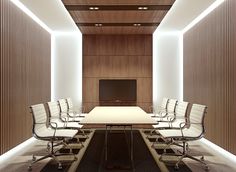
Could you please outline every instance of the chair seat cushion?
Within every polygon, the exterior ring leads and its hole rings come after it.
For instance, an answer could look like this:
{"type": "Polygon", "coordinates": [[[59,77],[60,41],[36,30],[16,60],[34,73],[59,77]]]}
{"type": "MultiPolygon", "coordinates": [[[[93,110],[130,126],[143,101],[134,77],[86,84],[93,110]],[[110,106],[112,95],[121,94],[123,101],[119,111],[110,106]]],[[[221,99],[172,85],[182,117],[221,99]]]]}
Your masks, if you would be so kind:
{"type": "MultiPolygon", "coordinates": [[[[83,125],[78,124],[80,123],[74,122],[66,122],[68,123],[63,122],[58,119],[52,119],[51,122],[53,122],[57,124],[57,128],[78,128],[78,129],[83,127],[83,125]]],[[[55,127],[56,127],[55,124],[51,123],[52,126],[55,127]]]]}
{"type": "Polygon", "coordinates": [[[79,114],[79,116],[84,117],[88,114],[86,113],[83,113],[79,114]]]}
{"type": "MultiPolygon", "coordinates": [[[[182,137],[181,130],[179,129],[166,129],[164,130],[158,130],[158,131],[162,136],[166,138],[169,137],[182,137]]],[[[200,133],[194,130],[184,129],[183,128],[183,133],[184,137],[188,137],[191,138],[200,136],[201,133],[200,133]]]]}
{"type": "MultiPolygon", "coordinates": [[[[78,130],[70,129],[57,129],[55,135],[55,137],[59,137],[63,138],[64,137],[68,138],[72,138],[77,134],[78,130]]],[[[52,137],[54,135],[55,129],[45,128],[44,129],[38,130],[34,133],[39,137],[52,137]]]]}
{"type": "Polygon", "coordinates": [[[178,128],[179,130],[180,126],[180,123],[185,122],[184,118],[183,120],[181,119],[176,119],[175,121],[171,123],[171,124],[171,126],[169,125],[170,123],[168,122],[159,122],[158,124],[154,125],[152,125],[153,127],[157,129],[162,128],[178,128]]]}

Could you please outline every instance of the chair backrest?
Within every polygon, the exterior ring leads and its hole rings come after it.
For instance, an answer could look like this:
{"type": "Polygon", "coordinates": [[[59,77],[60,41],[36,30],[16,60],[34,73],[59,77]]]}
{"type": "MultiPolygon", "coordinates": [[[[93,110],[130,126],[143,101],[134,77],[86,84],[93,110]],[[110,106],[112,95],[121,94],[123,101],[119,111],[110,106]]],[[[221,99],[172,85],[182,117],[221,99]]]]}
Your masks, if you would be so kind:
{"type": "Polygon", "coordinates": [[[189,120],[190,124],[189,129],[193,130],[195,133],[199,134],[199,137],[202,137],[205,132],[204,121],[207,107],[204,105],[197,104],[193,104],[189,115],[189,120]]]}
{"type": "Polygon", "coordinates": [[[187,102],[181,101],[183,102],[178,102],[175,110],[176,118],[181,117],[179,118],[183,118],[187,117],[187,111],[189,104],[189,102],[187,102]]]}
{"type": "Polygon", "coordinates": [[[73,103],[71,98],[67,98],[66,101],[67,101],[68,109],[73,109],[73,103]]]}
{"type": "MultiPolygon", "coordinates": [[[[66,100],[68,107],[69,112],[71,110],[75,110],[74,107],[74,105],[71,98],[67,98],[66,100]]],[[[76,112],[78,113],[82,113],[86,111],[85,110],[83,106],[79,106],[81,107],[76,107],[76,111],[77,110],[76,112]]]]}
{"type": "Polygon", "coordinates": [[[59,120],[60,116],[60,110],[58,104],[58,102],[47,102],[49,113],[49,117],[52,118],[58,118],[59,120]]]}
{"type": "Polygon", "coordinates": [[[43,137],[41,136],[40,135],[41,131],[47,129],[47,114],[45,108],[43,104],[38,104],[30,106],[31,111],[33,119],[33,132],[34,136],[38,138],[43,137]]]}
{"type": "Polygon", "coordinates": [[[64,112],[67,113],[68,111],[68,107],[67,103],[65,99],[60,99],[59,98],[58,103],[60,107],[60,112],[64,112]]]}
{"type": "Polygon", "coordinates": [[[163,98],[161,105],[161,108],[166,109],[167,109],[167,105],[169,100],[168,98],[163,98]]]}
{"type": "Polygon", "coordinates": [[[169,99],[167,106],[167,113],[171,113],[175,112],[176,104],[177,104],[177,100],[175,99],[169,99]]]}

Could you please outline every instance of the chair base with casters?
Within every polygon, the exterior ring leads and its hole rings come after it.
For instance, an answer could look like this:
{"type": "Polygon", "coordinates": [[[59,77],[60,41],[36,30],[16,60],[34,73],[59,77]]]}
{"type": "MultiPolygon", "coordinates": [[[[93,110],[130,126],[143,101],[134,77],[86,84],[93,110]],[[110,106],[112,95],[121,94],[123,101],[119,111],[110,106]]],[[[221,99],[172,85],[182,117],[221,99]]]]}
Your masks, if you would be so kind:
{"type": "Polygon", "coordinates": [[[182,153],[180,150],[178,154],[173,154],[176,156],[180,156],[180,157],[175,165],[175,169],[179,169],[179,164],[183,159],[184,158],[189,158],[193,160],[197,161],[204,165],[206,171],[210,170],[207,164],[204,160],[204,156],[202,155],[200,159],[198,159],[189,154],[189,147],[188,142],[195,141],[200,139],[204,136],[205,132],[204,121],[207,107],[204,105],[197,104],[193,104],[189,115],[189,122],[184,122],[179,124],[179,129],[174,129],[158,130],[161,135],[166,139],[170,140],[169,144],[167,146],[164,150],[164,154],[160,156],[160,160],[162,160],[164,155],[166,155],[166,150],[168,146],[175,145],[180,146],[179,142],[180,143],[182,144],[182,153]]]}
{"type": "Polygon", "coordinates": [[[36,104],[38,105],[33,105],[30,107],[32,116],[33,118],[33,124],[32,131],[33,135],[36,139],[44,141],[48,141],[47,147],[48,151],[48,154],[38,159],[33,155],[32,162],[31,162],[28,167],[28,171],[32,169],[32,165],[40,161],[50,157],[54,159],[58,164],[58,169],[62,169],[62,165],[58,158],[56,157],[60,156],[65,155],[74,155],[74,160],[76,160],[76,159],[75,155],[70,152],[70,153],[58,153],[58,149],[54,151],[54,147],[61,145],[67,146],[67,140],[72,139],[77,134],[78,130],[68,129],[58,129],[58,127],[56,123],[52,123],[56,126],[53,128],[48,127],[47,116],[45,108],[43,104],[36,104]]]}
{"type": "Polygon", "coordinates": [[[169,155],[176,156],[180,156],[180,157],[176,163],[175,164],[175,170],[179,170],[179,165],[181,161],[185,158],[188,158],[196,161],[199,162],[204,165],[204,169],[207,171],[209,171],[209,169],[210,169],[205,161],[204,156],[205,155],[201,155],[201,158],[199,159],[195,157],[190,155],[189,152],[190,152],[188,143],[184,141],[182,143],[184,144],[182,145],[175,141],[171,140],[164,149],[163,153],[160,157],[159,160],[163,162],[166,162],[163,160],[163,156],[168,156],[166,155],[171,156],[169,155]],[[166,153],[166,149],[170,147],[171,145],[175,145],[183,148],[182,151],[179,151],[178,149],[178,153],[170,154],[166,153]]]}
{"type": "Polygon", "coordinates": [[[61,142],[56,144],[55,146],[54,144],[54,140],[52,141],[50,141],[50,145],[48,144],[47,143],[47,148],[49,153],[46,155],[38,159],[37,159],[35,155],[32,156],[32,160],[29,165],[28,168],[29,171],[33,170],[32,169],[32,165],[40,161],[48,158],[52,158],[54,160],[58,163],[58,168],[59,170],[62,169],[62,165],[61,161],[59,161],[57,157],[60,156],[71,155],[75,156],[74,157],[73,161],[76,161],[77,159],[77,157],[72,152],[71,150],[70,153],[56,153],[60,150],[54,151],[54,147],[56,146],[63,145],[68,145],[64,142],[61,142]]]}

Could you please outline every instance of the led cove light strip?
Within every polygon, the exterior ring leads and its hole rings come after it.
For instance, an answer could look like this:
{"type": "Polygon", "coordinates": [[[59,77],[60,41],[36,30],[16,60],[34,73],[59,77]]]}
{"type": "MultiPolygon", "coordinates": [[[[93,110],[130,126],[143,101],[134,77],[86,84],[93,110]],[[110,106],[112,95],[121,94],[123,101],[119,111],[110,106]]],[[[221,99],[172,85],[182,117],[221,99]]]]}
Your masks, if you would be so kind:
{"type": "Polygon", "coordinates": [[[179,61],[180,59],[179,66],[179,74],[180,74],[179,78],[180,82],[179,89],[179,97],[180,101],[183,101],[183,93],[184,95],[183,86],[183,81],[184,83],[183,78],[184,77],[183,74],[184,76],[183,71],[183,34],[179,34],[178,36],[179,42],[179,61]]]}
{"type": "Polygon", "coordinates": [[[215,144],[204,138],[203,137],[200,141],[210,147],[218,152],[220,153],[218,154],[220,154],[231,161],[235,162],[236,164],[236,156],[222,148],[215,144]]]}
{"type": "Polygon", "coordinates": [[[51,34],[51,101],[55,101],[56,100],[55,95],[55,74],[54,70],[55,71],[56,55],[55,50],[56,52],[55,48],[56,50],[56,42],[55,38],[56,39],[54,34],[51,34]]]}
{"type": "Polygon", "coordinates": [[[17,155],[18,153],[22,153],[22,150],[26,150],[28,146],[32,145],[36,140],[35,138],[31,137],[31,138],[20,144],[13,148],[7,152],[1,155],[0,158],[0,162],[1,164],[10,158],[12,158],[12,157],[17,155]]]}
{"type": "Polygon", "coordinates": [[[182,30],[182,32],[183,34],[191,28],[206,16],[221,4],[225,1],[223,0],[217,0],[205,10],[196,18],[188,25],[182,30]]]}
{"type": "Polygon", "coordinates": [[[51,34],[52,32],[52,30],[44,23],[34,14],[22,3],[18,0],[12,0],[10,1],[14,4],[24,12],[36,22],[47,31],[51,34]]]}

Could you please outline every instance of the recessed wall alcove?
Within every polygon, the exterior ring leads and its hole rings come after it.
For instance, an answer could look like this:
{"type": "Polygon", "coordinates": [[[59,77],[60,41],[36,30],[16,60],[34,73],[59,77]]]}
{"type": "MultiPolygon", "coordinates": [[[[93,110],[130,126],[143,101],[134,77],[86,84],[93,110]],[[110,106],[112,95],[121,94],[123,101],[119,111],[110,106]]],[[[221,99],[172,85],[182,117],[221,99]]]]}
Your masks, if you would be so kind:
{"type": "Polygon", "coordinates": [[[89,112],[93,107],[101,105],[99,101],[99,80],[136,80],[136,90],[137,94],[136,101],[136,105],[139,106],[148,112],[149,108],[152,104],[152,35],[83,35],[83,104],[85,112],[89,112]]]}

